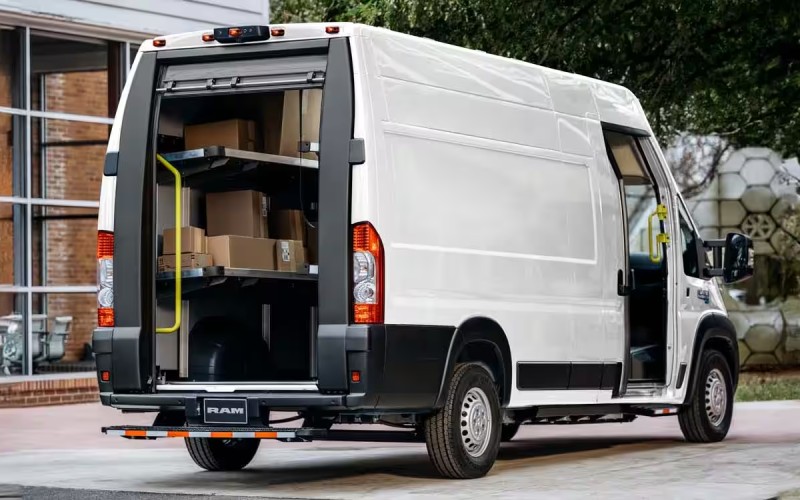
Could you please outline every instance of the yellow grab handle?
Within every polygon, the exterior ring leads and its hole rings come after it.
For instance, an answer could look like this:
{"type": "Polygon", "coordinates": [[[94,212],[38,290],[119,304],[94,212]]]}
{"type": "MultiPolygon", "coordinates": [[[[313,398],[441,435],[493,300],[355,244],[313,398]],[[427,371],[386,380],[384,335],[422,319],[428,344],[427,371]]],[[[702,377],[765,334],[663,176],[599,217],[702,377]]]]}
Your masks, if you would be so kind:
{"type": "Polygon", "coordinates": [[[659,233],[656,237],[656,244],[654,249],[653,238],[653,218],[657,217],[660,222],[667,218],[667,210],[666,206],[662,204],[658,204],[656,208],[648,217],[648,236],[649,256],[652,263],[660,263],[663,257],[661,249],[662,244],[667,244],[670,242],[669,235],[665,233],[659,233]]]}
{"type": "Polygon", "coordinates": [[[174,324],[170,327],[160,328],[156,328],[156,333],[163,334],[175,333],[180,328],[181,320],[182,293],[181,242],[181,179],[180,172],[172,165],[160,155],[156,154],[157,160],[173,174],[175,178],[175,284],[175,317],[174,324]]]}

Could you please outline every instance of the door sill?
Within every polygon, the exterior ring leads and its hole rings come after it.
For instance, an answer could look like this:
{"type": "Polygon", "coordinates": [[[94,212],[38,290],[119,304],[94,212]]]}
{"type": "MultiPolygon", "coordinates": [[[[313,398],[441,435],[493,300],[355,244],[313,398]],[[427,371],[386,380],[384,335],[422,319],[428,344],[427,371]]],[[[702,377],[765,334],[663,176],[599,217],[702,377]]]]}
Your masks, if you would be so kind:
{"type": "Polygon", "coordinates": [[[629,382],[625,393],[622,397],[622,399],[628,398],[649,397],[658,396],[662,395],[666,387],[662,382],[651,382],[643,381],[641,382],[629,382]]]}

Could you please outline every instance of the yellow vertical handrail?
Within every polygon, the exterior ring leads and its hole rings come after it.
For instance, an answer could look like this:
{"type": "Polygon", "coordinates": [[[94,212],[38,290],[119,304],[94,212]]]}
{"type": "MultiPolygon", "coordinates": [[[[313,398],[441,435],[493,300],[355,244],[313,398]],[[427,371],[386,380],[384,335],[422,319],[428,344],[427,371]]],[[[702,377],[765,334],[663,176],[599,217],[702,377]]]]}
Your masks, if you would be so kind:
{"type": "Polygon", "coordinates": [[[653,244],[653,219],[656,218],[660,221],[666,220],[667,216],[667,210],[666,206],[662,204],[658,204],[656,208],[648,217],[647,226],[649,253],[650,260],[654,263],[660,263],[663,257],[662,255],[661,248],[662,244],[670,244],[669,235],[665,233],[660,233],[656,235],[656,245],[653,244]]]}
{"type": "Polygon", "coordinates": [[[174,324],[170,327],[160,328],[156,328],[156,333],[163,334],[174,333],[180,328],[182,312],[182,279],[181,256],[182,251],[181,246],[181,228],[182,224],[181,215],[181,179],[180,172],[159,154],[156,159],[173,174],[175,178],[175,307],[175,317],[174,324]]]}

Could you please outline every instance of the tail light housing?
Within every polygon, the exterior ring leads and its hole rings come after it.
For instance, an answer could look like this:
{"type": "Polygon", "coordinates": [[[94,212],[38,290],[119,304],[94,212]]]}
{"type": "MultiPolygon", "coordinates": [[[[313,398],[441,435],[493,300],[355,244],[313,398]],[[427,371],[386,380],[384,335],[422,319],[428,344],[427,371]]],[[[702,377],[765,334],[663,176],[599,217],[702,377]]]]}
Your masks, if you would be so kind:
{"type": "Polygon", "coordinates": [[[99,231],[97,243],[97,278],[98,290],[97,294],[98,312],[98,325],[102,327],[113,327],[115,323],[114,315],[113,277],[114,235],[112,232],[104,231],[99,231]]]}
{"type": "Polygon", "coordinates": [[[377,232],[370,223],[365,222],[353,225],[353,322],[359,324],[379,324],[384,322],[384,255],[382,242],[377,232]]]}

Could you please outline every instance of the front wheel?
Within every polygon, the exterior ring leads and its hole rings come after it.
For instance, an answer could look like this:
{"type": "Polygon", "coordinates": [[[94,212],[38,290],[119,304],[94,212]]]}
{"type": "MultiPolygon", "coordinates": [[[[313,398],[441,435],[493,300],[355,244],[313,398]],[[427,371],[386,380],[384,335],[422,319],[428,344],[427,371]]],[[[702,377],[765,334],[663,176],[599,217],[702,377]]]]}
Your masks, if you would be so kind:
{"type": "Polygon", "coordinates": [[[185,442],[190,456],[197,465],[209,471],[233,471],[242,469],[252,461],[260,444],[260,439],[229,439],[207,438],[186,438],[185,442]]]}
{"type": "Polygon", "coordinates": [[[719,351],[713,350],[703,352],[697,375],[693,394],[689,403],[679,414],[679,424],[686,441],[705,443],[721,441],[727,435],[732,421],[734,388],[732,380],[731,369],[726,359],[719,351]]]}
{"type": "Polygon", "coordinates": [[[482,477],[493,467],[498,451],[500,442],[501,422],[500,405],[497,390],[490,374],[482,366],[475,364],[461,364],[456,367],[447,391],[447,399],[443,408],[429,418],[425,424],[425,435],[428,454],[437,471],[446,478],[468,479],[482,477]]]}

